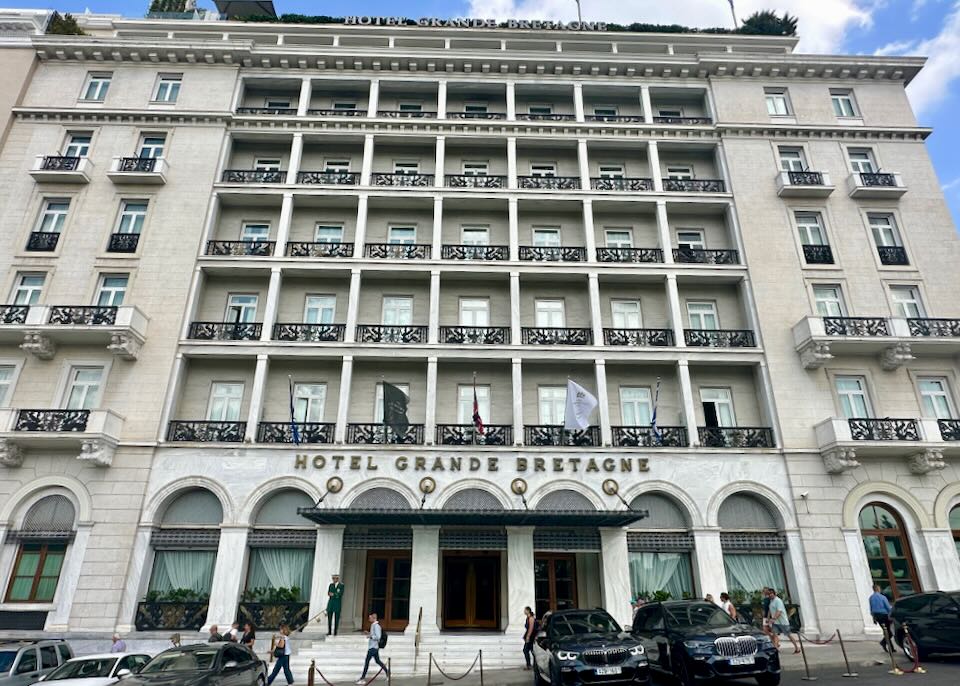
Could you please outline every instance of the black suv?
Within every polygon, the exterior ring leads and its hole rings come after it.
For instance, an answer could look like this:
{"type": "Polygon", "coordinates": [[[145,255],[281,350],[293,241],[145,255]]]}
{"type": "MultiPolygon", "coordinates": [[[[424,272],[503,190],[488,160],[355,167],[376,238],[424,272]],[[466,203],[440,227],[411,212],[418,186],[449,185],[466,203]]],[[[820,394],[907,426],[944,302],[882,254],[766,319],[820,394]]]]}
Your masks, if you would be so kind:
{"type": "Polygon", "coordinates": [[[558,611],[547,615],[534,643],[534,685],[541,686],[548,683],[554,686],[577,686],[590,684],[646,685],[651,681],[643,646],[636,639],[625,633],[613,618],[603,609],[571,609],[558,611]]]}
{"type": "Polygon", "coordinates": [[[931,653],[960,653],[960,592],[947,592],[937,591],[909,595],[895,601],[891,614],[892,622],[892,631],[898,643],[911,660],[915,657],[910,643],[905,641],[904,625],[908,625],[910,634],[917,647],[918,656],[921,660],[931,653]]]}
{"type": "Polygon", "coordinates": [[[769,638],[751,626],[738,623],[718,606],[702,601],[669,601],[644,605],[637,612],[634,619],[633,634],[640,639],[645,649],[651,669],[676,678],[681,686],[690,686],[701,681],[717,678],[755,678],[760,686],[777,686],[780,682],[780,666],[779,655],[769,638]]]}
{"type": "Polygon", "coordinates": [[[137,673],[122,680],[124,686],[216,686],[264,686],[266,681],[266,664],[246,647],[233,643],[204,643],[172,648],[158,654],[137,673]]]}

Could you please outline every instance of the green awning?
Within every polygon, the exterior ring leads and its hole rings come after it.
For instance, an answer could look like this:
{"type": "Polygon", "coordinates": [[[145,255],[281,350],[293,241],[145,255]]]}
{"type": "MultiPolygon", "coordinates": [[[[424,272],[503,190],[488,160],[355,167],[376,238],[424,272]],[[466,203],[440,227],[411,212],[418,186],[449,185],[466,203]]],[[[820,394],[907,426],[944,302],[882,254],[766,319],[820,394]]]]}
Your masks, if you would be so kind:
{"type": "Polygon", "coordinates": [[[297,508],[300,515],[320,525],[399,525],[492,526],[581,527],[623,527],[647,517],[649,512],[643,510],[626,510],[608,511],[586,510],[579,511],[517,510],[431,509],[383,509],[319,508],[297,508]]]}

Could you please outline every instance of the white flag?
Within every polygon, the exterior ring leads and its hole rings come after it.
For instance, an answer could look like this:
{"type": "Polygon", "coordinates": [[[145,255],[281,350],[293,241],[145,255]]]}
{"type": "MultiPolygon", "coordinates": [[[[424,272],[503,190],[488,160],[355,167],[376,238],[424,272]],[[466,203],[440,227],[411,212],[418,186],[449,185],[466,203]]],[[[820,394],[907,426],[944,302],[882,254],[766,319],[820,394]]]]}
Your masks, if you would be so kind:
{"type": "Polygon", "coordinates": [[[578,430],[586,429],[590,424],[590,415],[598,404],[598,399],[580,385],[568,379],[564,423],[564,430],[578,430]]]}

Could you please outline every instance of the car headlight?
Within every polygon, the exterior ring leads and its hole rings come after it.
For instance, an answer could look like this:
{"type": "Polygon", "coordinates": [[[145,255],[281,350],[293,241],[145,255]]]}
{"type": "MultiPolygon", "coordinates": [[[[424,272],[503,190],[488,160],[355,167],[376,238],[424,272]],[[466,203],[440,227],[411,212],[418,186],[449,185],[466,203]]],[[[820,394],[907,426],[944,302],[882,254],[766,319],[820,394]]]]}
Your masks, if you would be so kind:
{"type": "Polygon", "coordinates": [[[773,647],[773,643],[771,639],[765,635],[755,637],[756,640],[760,649],[769,649],[773,647]]]}
{"type": "Polygon", "coordinates": [[[557,658],[562,661],[570,661],[578,659],[578,653],[570,651],[562,650],[557,650],[557,658]]]}
{"type": "Polygon", "coordinates": [[[642,645],[637,645],[632,647],[629,652],[631,656],[635,656],[644,655],[645,651],[642,645]]]}
{"type": "Polygon", "coordinates": [[[713,654],[714,650],[714,644],[711,642],[691,640],[689,641],[684,641],[684,645],[690,654],[713,654]]]}

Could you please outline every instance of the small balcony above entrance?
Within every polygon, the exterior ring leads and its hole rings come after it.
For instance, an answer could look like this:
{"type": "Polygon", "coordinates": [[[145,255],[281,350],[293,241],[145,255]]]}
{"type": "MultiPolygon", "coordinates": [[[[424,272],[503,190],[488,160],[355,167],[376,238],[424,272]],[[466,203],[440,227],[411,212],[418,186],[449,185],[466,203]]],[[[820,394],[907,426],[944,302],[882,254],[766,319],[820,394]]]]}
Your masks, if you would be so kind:
{"type": "Polygon", "coordinates": [[[77,459],[98,466],[106,467],[111,465],[124,423],[124,418],[111,410],[57,409],[24,409],[0,408],[0,466],[17,467],[22,465],[25,452],[38,451],[65,451],[77,453],[77,459]]]}
{"type": "Polygon", "coordinates": [[[960,455],[960,422],[953,420],[919,419],[915,418],[854,418],[832,417],[821,422],[814,427],[819,448],[827,470],[830,474],[838,474],[861,467],[861,460],[873,458],[904,458],[911,473],[924,474],[945,468],[945,457],[960,455]]]}

